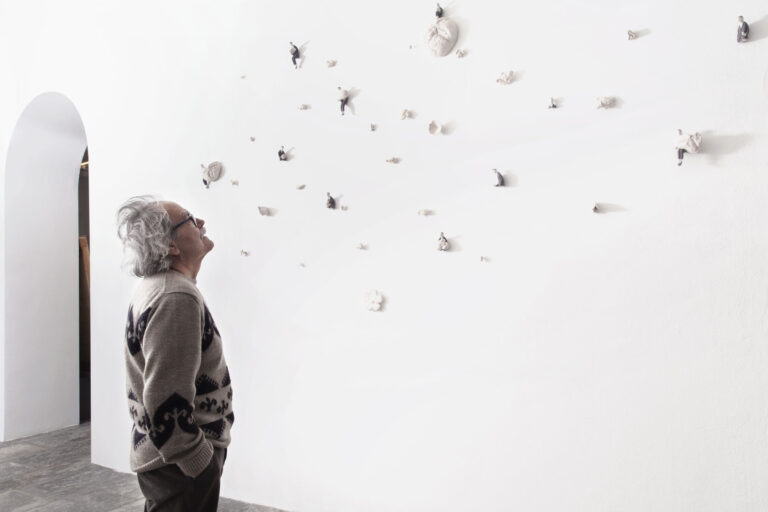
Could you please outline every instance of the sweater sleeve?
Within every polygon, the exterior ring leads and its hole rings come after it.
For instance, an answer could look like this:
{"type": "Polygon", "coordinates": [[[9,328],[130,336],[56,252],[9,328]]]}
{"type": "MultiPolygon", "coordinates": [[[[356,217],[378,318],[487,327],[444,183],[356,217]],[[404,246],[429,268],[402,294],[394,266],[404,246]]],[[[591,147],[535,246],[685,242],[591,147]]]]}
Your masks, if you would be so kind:
{"type": "Polygon", "coordinates": [[[145,358],[143,402],[151,420],[150,439],[166,463],[174,463],[188,476],[195,477],[207,467],[213,454],[213,448],[198,426],[194,416],[195,380],[201,361],[202,317],[202,306],[196,298],[190,294],[177,292],[165,295],[160,299],[148,321],[144,334],[144,348],[145,358]]]}

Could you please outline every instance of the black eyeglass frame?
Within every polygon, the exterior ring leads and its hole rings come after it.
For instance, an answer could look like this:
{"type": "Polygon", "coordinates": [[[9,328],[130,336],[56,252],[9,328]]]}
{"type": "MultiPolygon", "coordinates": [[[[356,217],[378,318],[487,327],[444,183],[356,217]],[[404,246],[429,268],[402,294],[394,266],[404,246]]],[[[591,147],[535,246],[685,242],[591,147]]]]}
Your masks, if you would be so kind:
{"type": "Polygon", "coordinates": [[[171,231],[173,232],[187,222],[190,221],[194,224],[196,228],[198,227],[197,220],[192,214],[188,214],[190,215],[184,220],[173,226],[171,231]]]}

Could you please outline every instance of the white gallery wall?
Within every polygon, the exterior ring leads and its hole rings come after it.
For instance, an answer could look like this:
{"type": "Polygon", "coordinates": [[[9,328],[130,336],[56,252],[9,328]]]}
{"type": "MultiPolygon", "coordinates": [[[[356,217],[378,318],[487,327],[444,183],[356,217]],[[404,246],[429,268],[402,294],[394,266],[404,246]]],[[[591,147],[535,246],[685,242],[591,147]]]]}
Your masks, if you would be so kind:
{"type": "Polygon", "coordinates": [[[82,122],[73,104],[59,93],[45,93],[35,98],[23,111],[11,137],[5,162],[4,239],[4,312],[3,382],[4,422],[0,439],[10,439],[53,430],[77,423],[79,418],[78,295],[78,258],[77,231],[77,187],[80,163],[86,146],[86,140],[82,122]]]}
{"type": "Polygon", "coordinates": [[[215,246],[197,279],[222,335],[233,380],[236,421],[223,483],[223,495],[292,511],[335,512],[565,510],[765,510],[768,505],[768,314],[767,102],[768,10],[757,0],[732,5],[717,1],[575,2],[548,0],[526,5],[492,1],[451,2],[445,13],[459,24],[464,58],[429,56],[421,38],[434,17],[434,2],[270,1],[69,2],[0,0],[0,47],[4,48],[0,86],[0,149],[5,153],[21,111],[41,92],[56,91],[71,99],[83,120],[89,145],[92,309],[92,456],[95,463],[127,471],[130,423],[123,384],[123,329],[134,280],[122,272],[113,213],[131,195],[150,193],[179,202],[205,221],[215,246]],[[676,128],[704,135],[703,151],[676,166],[676,128]],[[227,169],[224,178],[204,189],[199,166],[219,159],[227,169]],[[384,311],[367,312],[364,294],[374,288],[385,294],[384,311]],[[752,41],[736,44],[736,17],[741,14],[752,24],[752,41]],[[335,91],[338,85],[354,91],[346,116],[340,116],[335,91]],[[305,59],[298,71],[290,63],[288,40],[302,46],[305,59]],[[617,96],[617,108],[596,110],[597,96],[617,96]],[[448,134],[431,136],[426,127],[432,119],[446,125],[448,134]],[[508,86],[495,82],[500,73],[513,69],[517,79],[508,86]],[[509,186],[495,189],[492,167],[502,171],[509,186]],[[439,232],[446,232],[452,251],[436,251],[439,232]],[[325,209],[327,191],[345,208],[325,209]],[[292,160],[279,163],[276,151],[284,144],[292,160]],[[259,216],[257,206],[271,207],[273,216],[259,216]],[[642,35],[628,42],[628,28],[642,35]],[[561,108],[546,109],[552,96],[561,108]],[[406,107],[416,116],[400,120],[406,107]]]}

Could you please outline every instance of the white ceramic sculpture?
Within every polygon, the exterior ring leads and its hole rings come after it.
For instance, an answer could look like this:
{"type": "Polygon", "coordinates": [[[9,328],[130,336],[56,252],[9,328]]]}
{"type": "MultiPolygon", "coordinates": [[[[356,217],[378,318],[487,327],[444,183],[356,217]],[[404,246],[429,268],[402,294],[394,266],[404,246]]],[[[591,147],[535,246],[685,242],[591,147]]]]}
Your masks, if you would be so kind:
{"type": "Polygon", "coordinates": [[[496,82],[502,85],[507,85],[511,84],[514,80],[514,71],[511,70],[506,72],[502,72],[499,77],[499,78],[496,79],[496,82]]]}
{"type": "Polygon", "coordinates": [[[448,241],[443,232],[442,231],[438,240],[438,250],[441,251],[448,251],[450,247],[450,245],[448,241]]]}
{"type": "Polygon", "coordinates": [[[370,130],[371,132],[376,131],[377,127],[377,125],[372,123],[370,125],[370,130]]]}
{"type": "Polygon", "coordinates": [[[219,180],[221,176],[223,171],[223,167],[221,163],[217,161],[213,162],[207,166],[201,164],[204,185],[209,188],[210,183],[214,182],[219,180]]]}
{"type": "Polygon", "coordinates": [[[239,186],[239,181],[234,179],[232,179],[230,180],[232,185],[235,186],[239,186]]]}
{"type": "Polygon", "coordinates": [[[383,301],[383,296],[381,292],[376,290],[371,290],[367,293],[366,298],[367,306],[368,310],[376,312],[381,310],[382,305],[383,301]]]}
{"type": "Polygon", "coordinates": [[[263,216],[270,216],[271,213],[268,207],[258,206],[258,212],[263,216]]]}
{"type": "Polygon", "coordinates": [[[432,211],[427,209],[421,209],[417,211],[417,215],[424,216],[428,216],[432,214],[432,211]]]}
{"type": "Polygon", "coordinates": [[[241,250],[240,253],[243,256],[249,256],[250,253],[249,252],[245,250],[241,250]]]}
{"type": "Polygon", "coordinates": [[[433,121],[435,120],[431,121],[428,127],[429,133],[433,135],[438,134],[436,133],[441,133],[442,129],[441,125],[435,121],[433,121]]]}
{"type": "Polygon", "coordinates": [[[458,27],[456,23],[447,18],[441,17],[436,20],[429,28],[426,35],[426,45],[432,51],[433,55],[440,57],[444,56],[451,52],[458,38],[458,27]]]}
{"type": "Polygon", "coordinates": [[[697,132],[693,134],[684,135],[682,131],[678,129],[679,138],[675,148],[679,149],[683,149],[690,153],[697,153],[700,151],[703,140],[701,134],[697,132]]]}
{"type": "Polygon", "coordinates": [[[303,190],[306,186],[305,184],[300,184],[296,186],[296,189],[299,190],[303,190]]]}
{"type": "Polygon", "coordinates": [[[628,30],[628,38],[629,40],[633,40],[637,38],[637,33],[633,32],[632,30],[628,30]]]}
{"type": "Polygon", "coordinates": [[[309,105],[305,104],[301,104],[298,106],[298,110],[307,110],[311,107],[309,105]]]}
{"type": "Polygon", "coordinates": [[[412,113],[408,109],[404,109],[401,114],[401,120],[405,120],[411,117],[412,117],[412,113]]]}
{"type": "Polygon", "coordinates": [[[600,208],[599,203],[595,203],[592,209],[593,212],[596,213],[600,213],[600,208]]]}
{"type": "Polygon", "coordinates": [[[457,49],[455,52],[457,58],[461,58],[465,57],[468,52],[464,49],[457,49]]]}
{"type": "Polygon", "coordinates": [[[399,163],[400,159],[397,157],[392,157],[386,160],[387,163],[395,164],[399,163]]]}
{"type": "Polygon", "coordinates": [[[367,245],[361,242],[357,244],[356,248],[359,250],[367,250],[367,245]]]}
{"type": "Polygon", "coordinates": [[[326,63],[328,68],[331,68],[336,66],[337,61],[335,60],[327,60],[326,63]]]}
{"type": "Polygon", "coordinates": [[[616,100],[614,97],[601,97],[597,98],[597,108],[600,109],[600,108],[607,109],[612,107],[615,106],[616,100]]]}
{"type": "Polygon", "coordinates": [[[251,136],[250,139],[251,142],[254,142],[256,140],[255,137],[251,136]]]}

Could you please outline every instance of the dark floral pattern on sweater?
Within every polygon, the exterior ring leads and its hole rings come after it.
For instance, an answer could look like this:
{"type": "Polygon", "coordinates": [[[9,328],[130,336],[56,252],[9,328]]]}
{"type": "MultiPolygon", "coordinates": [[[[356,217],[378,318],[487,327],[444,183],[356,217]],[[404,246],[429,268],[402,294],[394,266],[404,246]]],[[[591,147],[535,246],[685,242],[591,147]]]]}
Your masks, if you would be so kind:
{"type": "Polygon", "coordinates": [[[164,402],[159,406],[152,419],[152,424],[149,429],[150,437],[154,445],[159,449],[171,438],[176,427],[177,426],[185,432],[192,434],[197,433],[199,429],[192,414],[193,408],[191,404],[178,394],[174,393],[164,402]]]}
{"type": "Polygon", "coordinates": [[[212,342],[214,338],[214,334],[221,336],[220,335],[218,330],[207,306],[204,306],[204,325],[202,337],[202,351],[206,351],[212,342]]]}
{"type": "Polygon", "coordinates": [[[151,307],[142,313],[134,324],[133,312],[133,308],[129,307],[128,317],[126,325],[126,341],[129,352],[133,357],[141,350],[141,346],[148,319],[151,312],[151,307]]]}

